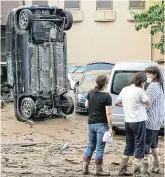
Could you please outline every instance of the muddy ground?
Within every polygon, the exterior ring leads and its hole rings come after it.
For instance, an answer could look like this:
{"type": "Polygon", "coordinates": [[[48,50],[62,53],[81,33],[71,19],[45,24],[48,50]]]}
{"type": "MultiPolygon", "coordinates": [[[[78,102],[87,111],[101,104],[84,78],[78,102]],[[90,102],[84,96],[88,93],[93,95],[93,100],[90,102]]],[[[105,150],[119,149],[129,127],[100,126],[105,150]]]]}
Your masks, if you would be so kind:
{"type": "MultiPolygon", "coordinates": [[[[1,165],[1,177],[59,177],[59,176],[63,177],[68,176],[73,177],[75,176],[80,177],[82,173],[82,159],[83,153],[87,143],[87,116],[83,115],[74,114],[67,117],[67,119],[58,119],[48,120],[41,122],[36,123],[32,126],[25,123],[18,122],[15,118],[13,108],[13,104],[8,104],[5,108],[1,110],[1,165]]],[[[117,176],[119,165],[120,158],[125,144],[125,136],[121,131],[119,135],[115,135],[115,142],[111,145],[107,144],[105,151],[104,164],[104,168],[111,173],[111,176],[117,176]]],[[[159,137],[161,158],[161,174],[157,175],[152,174],[151,176],[157,177],[163,177],[164,155],[164,137],[159,137]]],[[[90,168],[91,172],[95,170],[94,157],[91,162],[90,168]]],[[[131,166],[132,162],[130,162],[129,169],[130,174],[131,172],[131,166]]]]}

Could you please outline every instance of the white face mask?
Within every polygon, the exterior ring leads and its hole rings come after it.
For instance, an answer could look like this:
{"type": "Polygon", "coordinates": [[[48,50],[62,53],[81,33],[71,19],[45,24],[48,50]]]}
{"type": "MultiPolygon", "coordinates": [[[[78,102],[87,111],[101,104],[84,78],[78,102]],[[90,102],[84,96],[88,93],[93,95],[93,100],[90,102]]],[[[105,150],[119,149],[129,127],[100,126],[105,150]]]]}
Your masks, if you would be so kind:
{"type": "Polygon", "coordinates": [[[152,78],[148,77],[147,78],[147,82],[150,83],[152,82],[152,78]]]}

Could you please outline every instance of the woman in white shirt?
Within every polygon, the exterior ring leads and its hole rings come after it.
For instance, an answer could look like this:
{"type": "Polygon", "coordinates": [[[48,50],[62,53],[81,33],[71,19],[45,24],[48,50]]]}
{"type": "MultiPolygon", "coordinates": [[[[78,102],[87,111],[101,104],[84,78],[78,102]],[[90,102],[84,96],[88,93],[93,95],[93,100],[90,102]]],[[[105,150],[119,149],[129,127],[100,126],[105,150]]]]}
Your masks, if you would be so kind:
{"type": "Polygon", "coordinates": [[[126,146],[124,151],[119,169],[119,175],[124,175],[127,170],[128,163],[129,159],[130,156],[134,156],[134,161],[133,172],[135,175],[141,173],[142,161],[144,157],[145,149],[145,133],[146,129],[145,122],[147,120],[147,116],[145,108],[145,104],[150,104],[150,100],[148,96],[145,93],[144,89],[144,85],[147,79],[146,75],[142,72],[138,72],[133,76],[132,81],[132,85],[126,87],[122,89],[122,90],[118,97],[115,105],[118,106],[123,107],[124,114],[125,118],[126,142],[126,146]]]}

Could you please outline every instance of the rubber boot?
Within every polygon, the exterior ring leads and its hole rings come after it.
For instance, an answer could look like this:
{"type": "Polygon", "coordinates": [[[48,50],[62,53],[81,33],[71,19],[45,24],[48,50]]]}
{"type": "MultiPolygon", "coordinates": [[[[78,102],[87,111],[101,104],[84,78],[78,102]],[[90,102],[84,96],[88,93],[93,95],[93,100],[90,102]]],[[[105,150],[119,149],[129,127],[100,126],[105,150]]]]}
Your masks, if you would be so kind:
{"type": "Polygon", "coordinates": [[[160,159],[159,152],[158,148],[154,148],[156,149],[152,149],[152,154],[153,158],[152,167],[151,171],[154,173],[159,173],[160,171],[160,159]]]}
{"type": "Polygon", "coordinates": [[[110,173],[108,172],[103,171],[103,160],[95,160],[96,166],[96,176],[110,176],[110,173]]]}
{"type": "Polygon", "coordinates": [[[119,176],[120,176],[124,175],[127,170],[129,158],[128,156],[123,155],[122,159],[121,157],[121,162],[119,166],[119,176]]]}
{"type": "Polygon", "coordinates": [[[88,175],[89,173],[89,166],[91,158],[89,158],[85,156],[83,158],[83,175],[88,175]]]}
{"type": "Polygon", "coordinates": [[[133,176],[136,177],[143,177],[145,176],[141,173],[142,165],[142,159],[138,159],[136,158],[134,159],[133,170],[133,176]]]}
{"type": "Polygon", "coordinates": [[[149,177],[150,175],[150,167],[151,159],[150,155],[145,155],[144,159],[143,160],[142,173],[142,175],[143,173],[145,177],[149,177]]]}

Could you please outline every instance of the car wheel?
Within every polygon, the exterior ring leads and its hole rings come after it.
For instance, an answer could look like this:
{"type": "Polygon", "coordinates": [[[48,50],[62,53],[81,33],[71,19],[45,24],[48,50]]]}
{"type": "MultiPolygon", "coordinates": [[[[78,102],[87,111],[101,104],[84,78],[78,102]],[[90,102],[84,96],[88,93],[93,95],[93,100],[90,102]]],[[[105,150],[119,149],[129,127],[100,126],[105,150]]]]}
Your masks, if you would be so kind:
{"type": "Polygon", "coordinates": [[[15,115],[18,121],[25,122],[29,120],[33,119],[36,113],[36,107],[35,103],[32,98],[28,97],[25,98],[21,100],[20,101],[17,106],[17,102],[14,103],[15,113],[15,115]]]}
{"type": "Polygon", "coordinates": [[[66,30],[66,31],[70,29],[72,27],[73,21],[73,17],[71,12],[67,11],[62,11],[62,14],[61,12],[60,16],[65,17],[65,21],[64,30],[66,30]]]}
{"type": "Polygon", "coordinates": [[[27,9],[25,9],[21,11],[19,15],[19,25],[22,30],[29,30],[31,28],[33,21],[33,15],[31,11],[27,9]]]}
{"type": "Polygon", "coordinates": [[[62,95],[61,99],[63,106],[61,108],[64,114],[68,115],[73,113],[74,109],[74,104],[72,98],[67,94],[63,94],[65,95],[62,95]]]}

